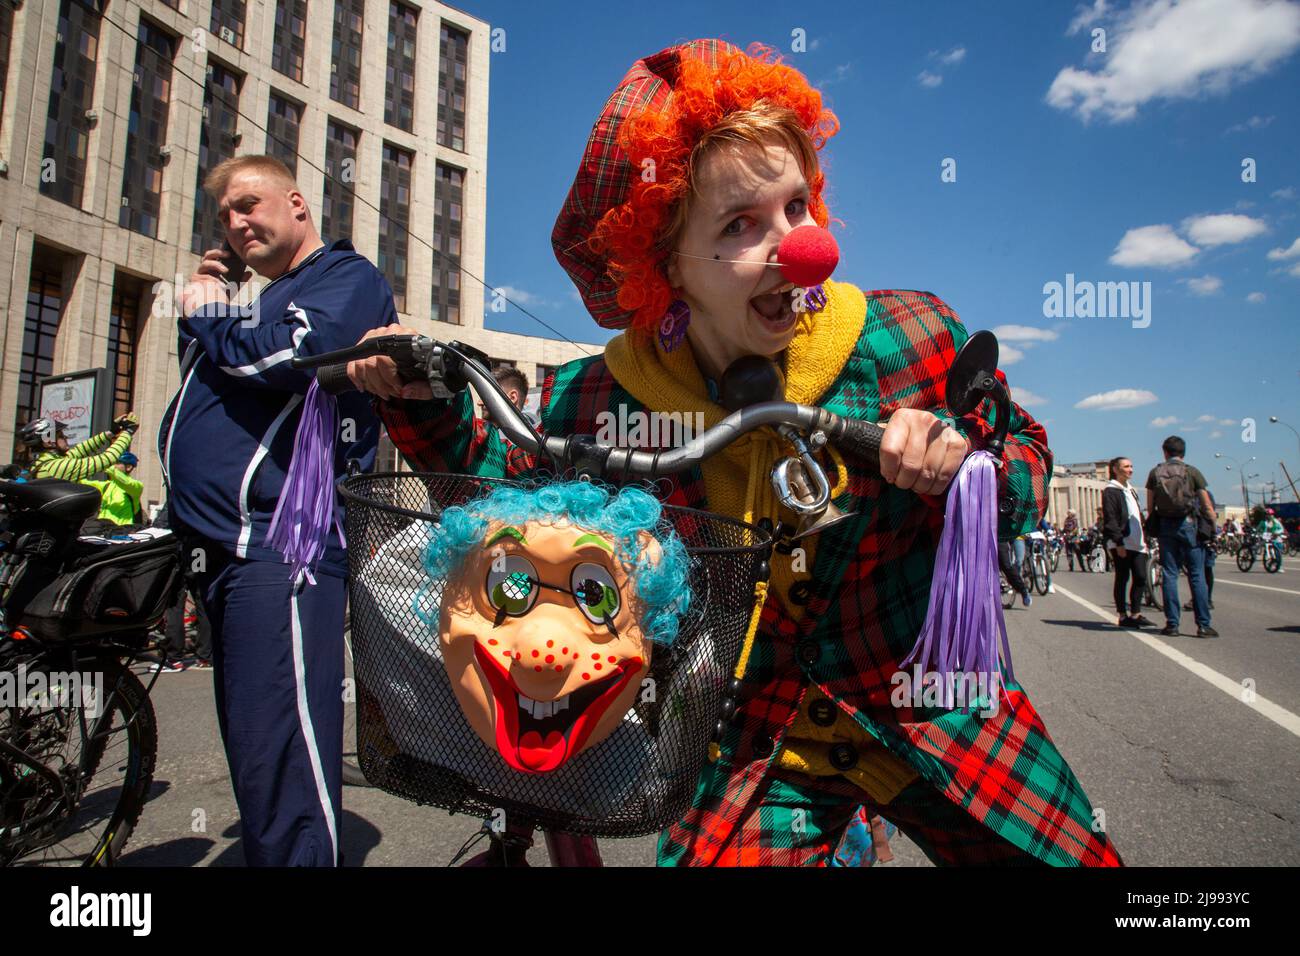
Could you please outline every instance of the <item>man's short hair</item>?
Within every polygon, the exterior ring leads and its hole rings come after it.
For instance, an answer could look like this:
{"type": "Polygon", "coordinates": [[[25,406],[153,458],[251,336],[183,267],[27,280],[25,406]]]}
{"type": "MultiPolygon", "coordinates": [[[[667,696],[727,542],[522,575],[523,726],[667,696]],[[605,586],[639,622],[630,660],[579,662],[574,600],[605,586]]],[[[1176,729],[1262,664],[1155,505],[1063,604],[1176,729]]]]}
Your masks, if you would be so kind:
{"type": "Polygon", "coordinates": [[[529,388],[528,381],[524,373],[515,367],[507,365],[499,365],[493,369],[493,375],[498,385],[504,390],[516,388],[522,398],[527,396],[529,388]]]}
{"type": "Polygon", "coordinates": [[[1129,460],[1128,456],[1117,456],[1109,461],[1108,465],[1109,471],[1109,478],[1117,480],[1117,473],[1120,462],[1127,460],[1129,460]]]}
{"type": "Polygon", "coordinates": [[[1186,445],[1185,441],[1179,436],[1174,435],[1166,438],[1162,444],[1162,449],[1167,457],[1177,457],[1181,458],[1185,455],[1186,445]]]}
{"type": "Polygon", "coordinates": [[[270,155],[247,155],[230,158],[221,162],[208,173],[203,182],[203,189],[213,198],[219,200],[228,186],[229,182],[236,174],[244,172],[255,172],[278,181],[287,189],[300,191],[294,175],[282,161],[270,155]]]}

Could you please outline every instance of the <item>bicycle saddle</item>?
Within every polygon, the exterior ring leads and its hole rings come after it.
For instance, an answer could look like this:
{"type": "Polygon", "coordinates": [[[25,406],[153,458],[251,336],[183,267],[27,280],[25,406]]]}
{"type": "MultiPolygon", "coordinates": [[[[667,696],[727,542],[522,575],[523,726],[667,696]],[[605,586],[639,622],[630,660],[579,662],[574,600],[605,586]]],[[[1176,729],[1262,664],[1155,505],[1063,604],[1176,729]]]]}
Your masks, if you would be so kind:
{"type": "Polygon", "coordinates": [[[43,516],[66,524],[78,524],[98,513],[100,506],[100,492],[95,488],[84,484],[56,479],[37,479],[27,482],[0,481],[0,495],[6,499],[12,508],[36,512],[43,516]]]}

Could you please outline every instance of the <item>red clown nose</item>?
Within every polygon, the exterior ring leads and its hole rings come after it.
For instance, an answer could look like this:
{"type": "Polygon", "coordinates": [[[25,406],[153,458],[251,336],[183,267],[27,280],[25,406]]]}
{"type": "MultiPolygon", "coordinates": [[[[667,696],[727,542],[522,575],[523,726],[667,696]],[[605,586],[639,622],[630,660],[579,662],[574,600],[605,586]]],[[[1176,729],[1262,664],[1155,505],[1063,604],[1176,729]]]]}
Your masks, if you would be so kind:
{"type": "Polygon", "coordinates": [[[816,286],[828,279],[838,264],[839,254],[837,243],[828,230],[814,225],[804,225],[791,230],[783,239],[778,249],[778,258],[784,278],[798,286],[808,288],[816,286]]]}

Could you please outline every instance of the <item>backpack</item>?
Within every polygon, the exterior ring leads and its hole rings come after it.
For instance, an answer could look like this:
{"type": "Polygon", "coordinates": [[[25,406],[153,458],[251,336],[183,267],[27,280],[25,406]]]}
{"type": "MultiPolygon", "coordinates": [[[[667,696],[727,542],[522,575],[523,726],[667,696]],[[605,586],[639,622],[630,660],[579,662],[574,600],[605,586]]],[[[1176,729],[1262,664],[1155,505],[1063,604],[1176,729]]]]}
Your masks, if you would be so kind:
{"type": "Polygon", "coordinates": [[[1153,493],[1153,512],[1162,516],[1183,518],[1198,511],[1198,502],[1187,466],[1183,461],[1167,461],[1157,466],[1153,471],[1155,482],[1153,493]]]}

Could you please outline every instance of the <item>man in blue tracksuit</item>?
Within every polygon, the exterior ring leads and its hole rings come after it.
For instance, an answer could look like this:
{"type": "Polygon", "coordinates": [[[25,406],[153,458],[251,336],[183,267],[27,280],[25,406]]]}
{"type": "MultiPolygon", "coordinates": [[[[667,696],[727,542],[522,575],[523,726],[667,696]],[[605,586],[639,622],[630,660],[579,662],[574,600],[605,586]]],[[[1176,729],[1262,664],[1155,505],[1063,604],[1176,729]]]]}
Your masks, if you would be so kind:
{"type": "MultiPolygon", "coordinates": [[[[264,543],[292,456],[295,434],[313,373],[292,369],[291,358],[352,346],[369,330],[396,322],[391,289],[381,274],[345,240],[326,245],[318,236],[304,198],[287,168],[269,156],[246,156],[226,161],[214,169],[203,186],[217,201],[230,250],[209,250],[179,298],[181,384],[159,431],[159,451],[168,483],[171,526],[181,535],[211,624],[217,713],[241,818],[245,856],[250,865],[336,866],[339,847],[346,552],[336,530],[314,572],[314,582],[292,579],[284,557],[264,543]],[[231,251],[269,281],[251,309],[229,305],[228,284],[245,278],[229,273],[231,251]]],[[[365,470],[374,463],[379,425],[366,397],[354,392],[339,398],[333,474],[342,477],[353,459],[365,470]]]]}

